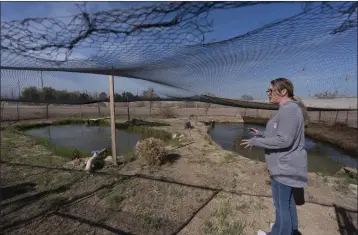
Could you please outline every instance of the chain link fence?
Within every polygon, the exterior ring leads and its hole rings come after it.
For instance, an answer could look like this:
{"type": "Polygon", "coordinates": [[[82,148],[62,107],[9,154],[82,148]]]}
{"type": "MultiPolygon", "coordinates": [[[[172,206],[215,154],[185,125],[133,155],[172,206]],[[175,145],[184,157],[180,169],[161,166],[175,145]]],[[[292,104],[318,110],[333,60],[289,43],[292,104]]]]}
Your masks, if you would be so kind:
{"type": "MultiPolygon", "coordinates": [[[[137,118],[155,117],[157,116],[167,118],[197,116],[199,117],[208,116],[243,117],[251,117],[270,118],[275,110],[270,110],[246,108],[239,108],[220,105],[210,104],[199,102],[175,102],[157,101],[150,107],[149,101],[137,101],[139,102],[121,103],[115,103],[115,116],[132,119],[137,118]]],[[[110,114],[109,104],[104,102],[84,105],[66,105],[44,104],[28,105],[30,104],[11,102],[2,102],[1,107],[1,121],[16,121],[34,119],[45,119],[60,118],[77,117],[81,118],[100,117],[108,117],[110,114]]],[[[357,128],[357,110],[349,111],[308,111],[311,123],[319,123],[327,125],[342,125],[357,128]]]]}

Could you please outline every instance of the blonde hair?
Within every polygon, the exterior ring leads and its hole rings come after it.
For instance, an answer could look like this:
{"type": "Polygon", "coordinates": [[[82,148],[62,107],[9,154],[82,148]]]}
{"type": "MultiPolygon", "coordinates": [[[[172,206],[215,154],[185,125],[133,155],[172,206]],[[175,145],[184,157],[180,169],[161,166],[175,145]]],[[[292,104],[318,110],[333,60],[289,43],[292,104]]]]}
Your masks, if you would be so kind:
{"type": "Polygon", "coordinates": [[[308,114],[307,109],[302,100],[300,97],[294,95],[294,88],[293,84],[289,79],[285,78],[279,78],[275,79],[270,82],[273,88],[273,90],[277,91],[280,94],[278,95],[282,95],[281,91],[282,92],[285,88],[287,92],[287,96],[293,100],[298,102],[302,112],[304,119],[305,126],[307,126],[309,123],[309,118],[308,114]]]}

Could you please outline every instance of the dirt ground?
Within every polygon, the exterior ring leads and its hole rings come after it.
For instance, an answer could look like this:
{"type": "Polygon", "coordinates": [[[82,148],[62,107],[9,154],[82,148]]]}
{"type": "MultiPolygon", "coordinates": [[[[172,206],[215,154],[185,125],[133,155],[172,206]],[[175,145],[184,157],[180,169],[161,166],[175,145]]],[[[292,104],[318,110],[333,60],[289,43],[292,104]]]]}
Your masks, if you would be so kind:
{"type": "MultiPolygon", "coordinates": [[[[234,153],[223,150],[211,140],[206,127],[202,122],[202,118],[192,124],[194,129],[184,130],[184,119],[176,119],[154,120],[170,124],[169,126],[155,127],[174,133],[181,133],[186,135],[181,147],[167,146],[169,152],[167,164],[156,167],[150,167],[137,160],[120,166],[116,168],[109,166],[90,174],[84,172],[83,160],[69,163],[67,159],[53,155],[50,151],[39,145],[32,138],[5,129],[1,134],[1,189],[2,193],[0,230],[7,234],[108,234],[141,235],[222,235],[255,234],[258,229],[269,230],[269,224],[275,220],[268,174],[263,163],[256,162],[234,153]]],[[[310,173],[308,187],[305,192],[306,203],[298,208],[299,228],[303,235],[316,235],[357,234],[358,223],[357,193],[348,186],[351,182],[345,174],[332,177],[310,173]]],[[[235,117],[224,121],[237,121],[235,117]]]]}

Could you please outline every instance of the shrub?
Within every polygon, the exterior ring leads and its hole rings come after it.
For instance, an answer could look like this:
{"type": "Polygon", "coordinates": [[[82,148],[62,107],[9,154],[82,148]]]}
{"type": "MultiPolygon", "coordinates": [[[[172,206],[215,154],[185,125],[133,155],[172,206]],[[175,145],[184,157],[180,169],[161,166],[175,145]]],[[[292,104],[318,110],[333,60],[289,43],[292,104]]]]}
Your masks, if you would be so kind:
{"type": "Polygon", "coordinates": [[[153,165],[157,166],[162,164],[165,162],[167,154],[166,154],[164,141],[151,137],[140,141],[136,144],[135,151],[136,156],[140,159],[145,161],[148,165],[153,166],[153,165]]]}
{"type": "Polygon", "coordinates": [[[175,118],[176,116],[176,114],[174,110],[170,108],[166,107],[165,108],[161,108],[160,111],[160,115],[165,118],[175,118]]]}

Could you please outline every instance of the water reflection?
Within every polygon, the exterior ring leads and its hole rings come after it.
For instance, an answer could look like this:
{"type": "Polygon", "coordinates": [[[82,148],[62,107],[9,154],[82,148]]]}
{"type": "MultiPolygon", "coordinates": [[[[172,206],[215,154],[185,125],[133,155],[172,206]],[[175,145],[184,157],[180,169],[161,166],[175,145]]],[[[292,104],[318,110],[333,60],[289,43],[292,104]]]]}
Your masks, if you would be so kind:
{"type": "MultiPolygon", "coordinates": [[[[328,144],[314,140],[306,136],[305,147],[308,154],[308,166],[310,172],[321,172],[327,174],[333,174],[340,170],[342,166],[357,167],[357,161],[354,157],[344,153],[328,144]]],[[[246,157],[258,161],[264,161],[264,149],[253,147],[251,150],[240,145],[242,139],[247,139],[253,137],[248,128],[255,128],[262,131],[264,130],[264,126],[252,124],[246,124],[240,123],[238,124],[217,124],[210,132],[212,139],[224,149],[237,152],[246,157]]]]}

